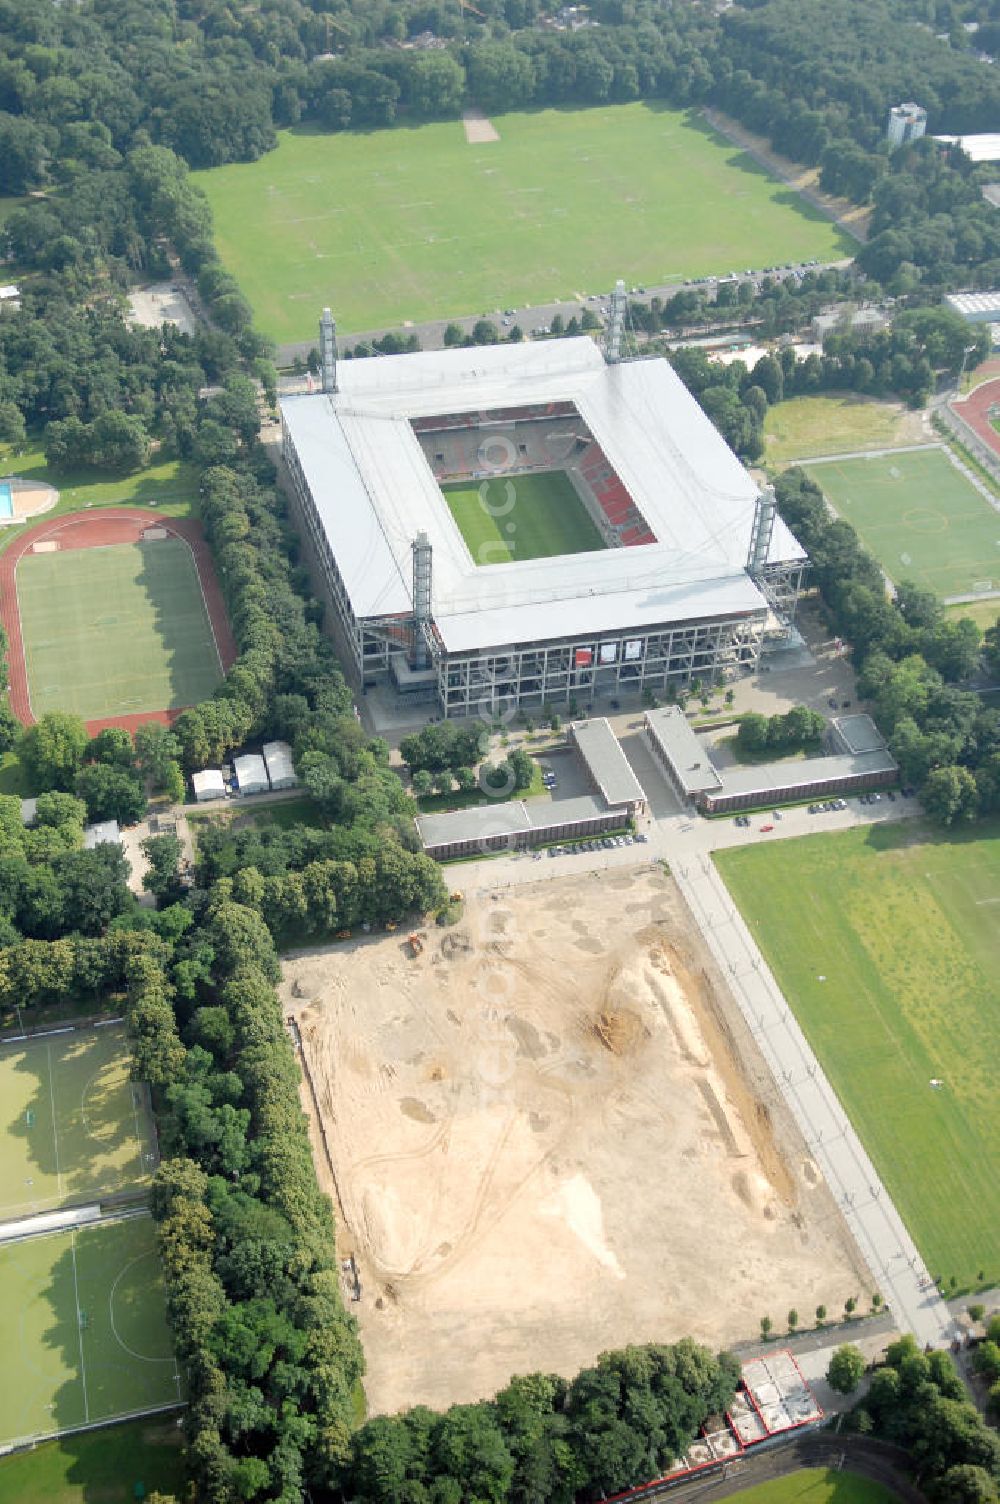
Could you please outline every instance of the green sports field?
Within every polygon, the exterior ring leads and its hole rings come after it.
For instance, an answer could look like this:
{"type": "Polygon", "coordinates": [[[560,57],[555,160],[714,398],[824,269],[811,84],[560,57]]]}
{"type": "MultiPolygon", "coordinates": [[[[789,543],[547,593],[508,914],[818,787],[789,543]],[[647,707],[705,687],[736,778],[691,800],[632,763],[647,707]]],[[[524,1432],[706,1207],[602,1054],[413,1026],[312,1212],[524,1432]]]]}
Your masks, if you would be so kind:
{"type": "Polygon", "coordinates": [[[969,592],[988,579],[1000,584],[1000,515],[940,447],[804,466],[838,513],[855,527],[863,542],[892,580],[910,579],[944,596],[969,592]]]}
{"type": "Polygon", "coordinates": [[[177,1401],[178,1385],[165,1313],[164,1295],[151,1218],[144,1214],[124,1220],[49,1234],[0,1245],[0,1443],[56,1431],[177,1401]]]}
{"type": "Polygon", "coordinates": [[[154,1139],[145,1087],[129,1080],[129,1055],[122,1026],[112,1025],[1,1045],[0,1055],[0,1220],[7,1220],[142,1187],[149,1180],[154,1139]]]}
{"type": "Polygon", "coordinates": [[[219,254],[254,307],[256,326],[279,343],[314,337],[320,308],[331,305],[342,329],[354,331],[545,302],[611,289],[619,276],[630,285],[658,283],[813,258],[827,260],[853,254],[853,247],[833,223],[694,116],[639,102],[585,110],[547,110],[493,117],[499,141],[470,146],[460,121],[358,133],[282,132],[276,149],[254,163],[220,167],[193,175],[212,203],[219,254]]]}
{"type": "Polygon", "coordinates": [[[904,825],[854,830],[717,853],[718,866],[932,1273],[971,1286],[982,1270],[989,1281],[1000,1279],[1000,1179],[995,1172],[1000,1130],[1000,1099],[995,1080],[1000,1041],[996,980],[1000,951],[1000,829],[983,826],[959,838],[904,825]]]}
{"type": "Polygon", "coordinates": [[[851,1473],[832,1469],[816,1469],[810,1468],[752,1487],[733,1496],[738,1504],[894,1504],[898,1497],[882,1485],[851,1473]]]}
{"type": "Polygon", "coordinates": [[[481,482],[446,484],[442,488],[447,504],[475,563],[482,566],[605,549],[604,541],[564,470],[481,482]]]}
{"type": "Polygon", "coordinates": [[[159,541],[43,554],[28,554],[17,564],[16,581],[32,712],[36,718],[51,710],[69,711],[91,719],[192,705],[209,696],[223,675],[193,555],[184,540],[170,538],[159,541]]]}
{"type": "Polygon", "coordinates": [[[155,1491],[182,1498],[184,1485],[181,1436],[174,1414],[149,1417],[43,1443],[27,1451],[0,1458],[0,1504],[136,1504],[135,1484],[142,1483],[147,1495],[155,1491]]]}

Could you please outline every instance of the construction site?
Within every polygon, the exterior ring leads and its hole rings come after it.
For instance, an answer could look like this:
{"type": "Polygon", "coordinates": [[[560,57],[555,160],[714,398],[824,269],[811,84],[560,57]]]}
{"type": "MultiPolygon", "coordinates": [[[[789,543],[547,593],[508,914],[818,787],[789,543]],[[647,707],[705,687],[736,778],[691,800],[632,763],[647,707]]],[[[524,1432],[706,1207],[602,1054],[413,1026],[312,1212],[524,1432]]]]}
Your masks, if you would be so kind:
{"type": "Polygon", "coordinates": [[[320,1179],[334,1201],[345,1298],[359,1323],[367,1358],[366,1390],[370,1414],[422,1403],[438,1408],[492,1394],[514,1374],[540,1370],[570,1375],[608,1348],[691,1335],[715,1347],[754,1336],[762,1315],[779,1324],[792,1306],[806,1319],[820,1303],[836,1310],[867,1283],[852,1240],[669,873],[655,864],[618,873],[573,876],[466,894],[462,919],[454,926],[370,936],[297,954],[285,961],[281,996],[304,1063],[303,1091],[320,1179]]]}

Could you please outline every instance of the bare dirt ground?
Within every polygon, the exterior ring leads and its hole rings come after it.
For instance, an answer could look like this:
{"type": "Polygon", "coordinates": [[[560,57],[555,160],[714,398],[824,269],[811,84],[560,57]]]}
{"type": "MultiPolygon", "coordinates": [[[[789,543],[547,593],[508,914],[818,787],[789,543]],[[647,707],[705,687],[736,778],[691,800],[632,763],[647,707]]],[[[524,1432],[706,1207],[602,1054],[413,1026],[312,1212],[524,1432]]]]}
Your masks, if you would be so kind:
{"type": "Polygon", "coordinates": [[[372,1414],[423,1402],[438,1407],[491,1394],[513,1374],[537,1370],[570,1374],[612,1346],[692,1335],[713,1345],[752,1335],[764,1313],[779,1323],[792,1305],[806,1318],[820,1301],[833,1309],[864,1288],[861,1264],[842,1221],[669,875],[645,865],[614,875],[568,877],[470,897],[463,921],[449,930],[432,928],[417,959],[399,934],[300,954],[286,962],[281,996],[297,1023],[323,1122],[318,1130],[308,1089],[318,1167],[340,1213],[339,1254],[356,1257],[362,1292],[355,1309],[368,1359],[367,1396],[372,1414]]]}
{"type": "Polygon", "coordinates": [[[490,120],[479,110],[475,108],[469,108],[464,111],[462,117],[466,140],[470,144],[479,144],[490,143],[500,140],[499,134],[490,120]]]}

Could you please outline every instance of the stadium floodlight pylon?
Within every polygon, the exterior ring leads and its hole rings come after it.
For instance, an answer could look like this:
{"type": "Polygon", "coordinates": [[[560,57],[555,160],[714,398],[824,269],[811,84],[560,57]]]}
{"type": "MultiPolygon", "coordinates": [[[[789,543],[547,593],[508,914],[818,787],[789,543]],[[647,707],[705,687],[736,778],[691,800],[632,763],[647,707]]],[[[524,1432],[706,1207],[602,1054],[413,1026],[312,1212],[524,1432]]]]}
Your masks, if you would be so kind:
{"type": "Polygon", "coordinates": [[[413,573],[414,667],[419,671],[429,667],[429,658],[426,634],[432,620],[432,548],[426,533],[421,530],[412,542],[413,573]]]}
{"type": "Polygon", "coordinates": [[[325,394],[337,393],[337,355],[336,326],[330,307],[325,307],[322,312],[319,329],[322,390],[325,394]]]}
{"type": "Polygon", "coordinates": [[[622,339],[627,308],[627,301],[624,280],[618,279],[611,297],[603,344],[604,359],[610,364],[618,363],[622,358],[622,339]]]}

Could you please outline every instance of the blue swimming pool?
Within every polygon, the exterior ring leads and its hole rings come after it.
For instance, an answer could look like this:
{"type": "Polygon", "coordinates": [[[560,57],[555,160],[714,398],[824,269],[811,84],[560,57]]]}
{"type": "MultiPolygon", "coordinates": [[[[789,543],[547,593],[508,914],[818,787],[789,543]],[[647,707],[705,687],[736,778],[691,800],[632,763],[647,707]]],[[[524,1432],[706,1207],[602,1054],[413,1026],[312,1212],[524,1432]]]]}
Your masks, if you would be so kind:
{"type": "Polygon", "coordinates": [[[14,513],[12,491],[10,483],[6,481],[0,481],[0,519],[9,518],[13,517],[14,513]]]}

